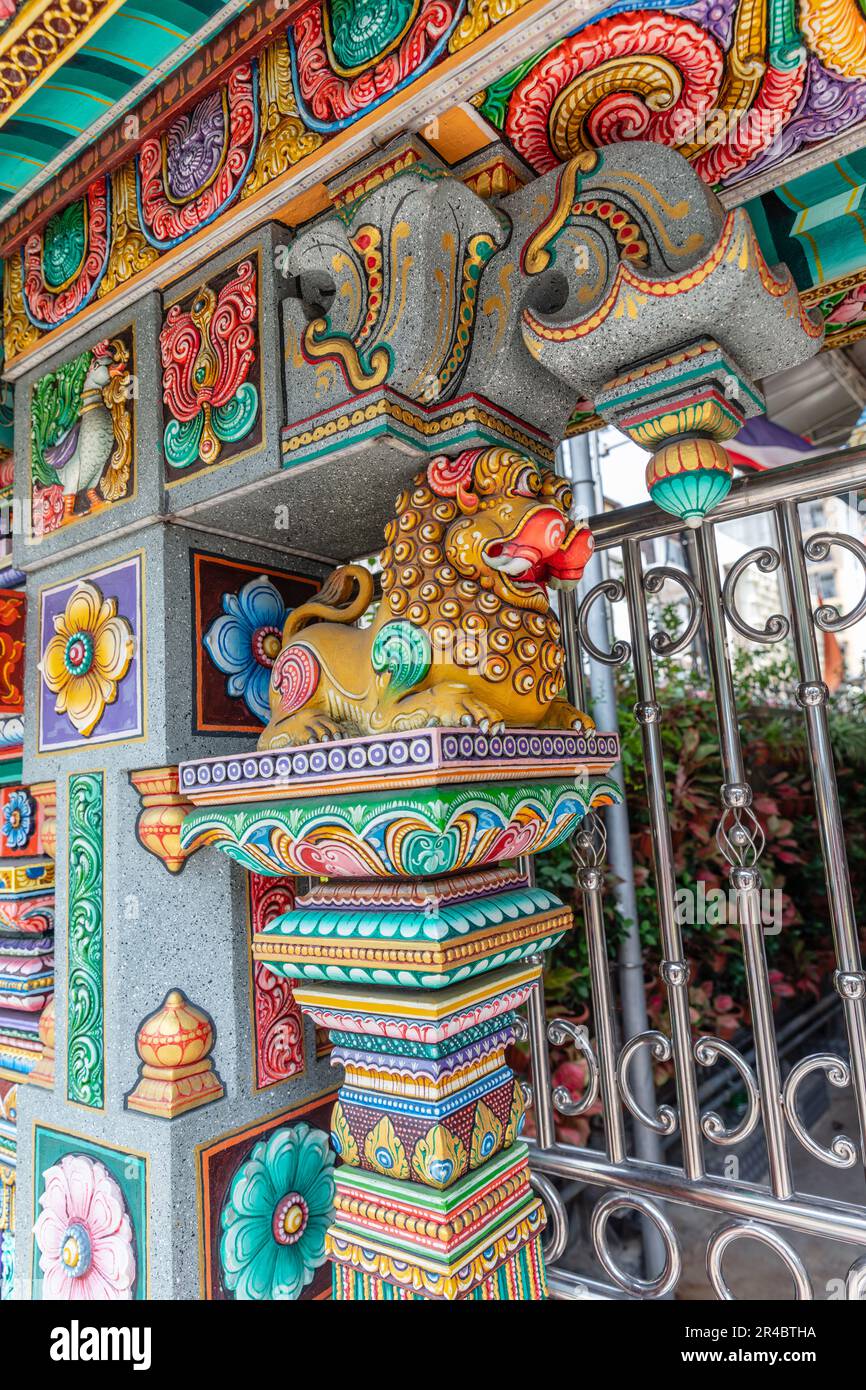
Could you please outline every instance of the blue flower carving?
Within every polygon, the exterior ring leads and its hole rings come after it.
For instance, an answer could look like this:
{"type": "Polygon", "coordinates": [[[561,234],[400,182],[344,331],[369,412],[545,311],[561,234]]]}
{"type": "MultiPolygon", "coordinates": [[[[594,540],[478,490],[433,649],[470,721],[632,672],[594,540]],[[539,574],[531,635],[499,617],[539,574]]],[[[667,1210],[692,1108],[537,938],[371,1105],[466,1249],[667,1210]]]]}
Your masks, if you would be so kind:
{"type": "Polygon", "coordinates": [[[220,1257],[225,1284],[238,1300],[293,1300],[298,1298],[325,1260],[325,1235],[332,1216],[335,1187],[333,1172],[335,1158],[326,1134],[301,1122],[294,1126],[276,1130],[267,1141],[258,1142],[234,1176],[223,1212],[220,1257]]]}
{"type": "Polygon", "coordinates": [[[27,791],[18,788],[11,793],[3,809],[3,822],[2,833],[7,849],[21,849],[27,844],[34,826],[33,805],[27,791]]]}
{"type": "Polygon", "coordinates": [[[259,576],[245,584],[237,593],[225,593],[222,597],[223,614],[213,621],[203,639],[205,649],[216,667],[229,677],[226,684],[227,694],[233,698],[242,698],[248,710],[265,725],[269,717],[268,693],[271,669],[280,651],[282,630],[288,611],[282,596],[266,576],[259,576]]]}

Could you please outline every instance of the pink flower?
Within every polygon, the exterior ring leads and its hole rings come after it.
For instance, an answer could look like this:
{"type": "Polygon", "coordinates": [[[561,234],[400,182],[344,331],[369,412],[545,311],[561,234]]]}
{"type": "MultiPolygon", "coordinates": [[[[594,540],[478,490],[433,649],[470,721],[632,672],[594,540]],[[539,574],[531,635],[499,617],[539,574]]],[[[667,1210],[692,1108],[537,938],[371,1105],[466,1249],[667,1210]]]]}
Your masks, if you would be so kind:
{"type": "Polygon", "coordinates": [[[573,1102],[579,1101],[586,1088],[587,1078],[585,1065],[579,1062],[567,1061],[557,1067],[552,1078],[554,1086],[560,1085],[566,1088],[573,1102]]]}
{"type": "Polygon", "coordinates": [[[132,1227],[119,1185],[103,1164],[80,1154],[68,1154],[44,1173],[45,1189],[40,1198],[42,1210],[33,1229],[40,1252],[40,1268],[44,1275],[43,1300],[132,1300],[136,1274],[132,1227]]]}

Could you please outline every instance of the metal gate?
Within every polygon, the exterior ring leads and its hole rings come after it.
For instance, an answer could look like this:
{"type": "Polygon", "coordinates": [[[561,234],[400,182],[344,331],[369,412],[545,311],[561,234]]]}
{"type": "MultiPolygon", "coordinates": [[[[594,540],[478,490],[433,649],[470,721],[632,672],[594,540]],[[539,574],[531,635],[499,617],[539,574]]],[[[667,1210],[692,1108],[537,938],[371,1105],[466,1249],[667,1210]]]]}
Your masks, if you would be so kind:
{"type": "MultiPolygon", "coordinates": [[[[547,1257],[552,1290],[559,1297],[675,1297],[683,1266],[682,1216],[701,1210],[708,1224],[700,1236],[710,1289],[722,1300],[736,1297],[724,1269],[728,1247],[751,1238],[770,1248],[781,1265],[768,1297],[786,1297],[786,1269],[798,1298],[859,1297],[866,1278],[866,1192],[853,1203],[797,1191],[791,1167],[798,1147],[834,1171],[862,1166],[866,1152],[866,984],[844,840],[817,637],[821,631],[841,631],[866,617],[866,593],[844,613],[810,596],[809,567],[840,545],[866,569],[866,547],[851,535],[823,532],[803,538],[799,504],[858,491],[866,485],[866,450],[848,450],[740,481],[688,544],[690,565],[645,567],[643,542],[678,533],[678,522],[649,505],[604,513],[591,519],[602,566],[563,615],[570,634],[577,703],[586,709],[587,682],[611,666],[632,661],[645,772],[660,930],[661,976],[671,1019],[670,1035],[646,1028],[630,1036],[622,1014],[628,990],[643,992],[640,952],[621,962],[619,988],[609,959],[602,905],[607,848],[600,818],[585,822],[572,847],[582,904],[574,929],[586,931],[591,977],[591,1019],[587,1028],[547,1018],[541,997],[531,999],[527,1019],[531,1061],[532,1166],[549,1214],[547,1257]],[[760,912],[761,859],[764,837],[744,764],[729,639],[734,632],[757,647],[789,640],[799,674],[793,694],[805,720],[817,828],[826,879],[826,924],[835,956],[832,1000],[821,1008],[837,1019],[842,1046],[804,1056],[783,1076],[760,912]],[[751,1045],[735,1048],[725,1039],[694,1034],[688,1009],[688,929],[678,922],[674,868],[654,660],[687,650],[701,635],[719,729],[723,769],[716,838],[736,897],[743,971],[752,1025],[751,1045]],[[805,1090],[818,1075],[853,1098],[851,1132],[822,1145],[813,1136],[803,1113],[805,1090]],[[716,524],[762,514],[771,516],[776,540],[743,554],[723,578],[718,559],[716,524]],[[750,566],[779,577],[782,607],[759,626],[738,608],[738,587],[750,566]],[[760,1184],[710,1171],[710,1156],[762,1136],[768,1180],[760,1184]],[[548,1045],[569,1040],[583,1059],[588,1086],[578,1100],[552,1085],[548,1045]],[[582,1115],[601,1101],[604,1147],[574,1147],[555,1141],[555,1117],[582,1115]],[[678,634],[654,631],[646,599],[668,581],[679,585],[685,600],[685,620],[678,634]],[[800,1236],[840,1243],[838,1289],[815,1285],[800,1236]],[[735,1078],[745,1099],[737,1125],[727,1124],[705,1098],[705,1082],[722,1069],[735,1078]],[[596,1197],[575,1273],[562,1262],[569,1242],[569,1197],[577,1188],[596,1197]],[[631,1211],[643,1232],[643,1270],[634,1274],[616,1248],[610,1219],[631,1211]],[[652,1060],[672,1067],[676,1103],[659,1105],[653,1096],[652,1060]],[[628,610],[629,641],[606,640],[608,605],[628,610]],[[663,1145],[678,1142],[677,1163],[664,1161],[663,1145]],[[619,579],[604,564],[622,565],[619,579]]],[[[693,1252],[695,1222],[690,1220],[689,1253],[693,1252]]]]}

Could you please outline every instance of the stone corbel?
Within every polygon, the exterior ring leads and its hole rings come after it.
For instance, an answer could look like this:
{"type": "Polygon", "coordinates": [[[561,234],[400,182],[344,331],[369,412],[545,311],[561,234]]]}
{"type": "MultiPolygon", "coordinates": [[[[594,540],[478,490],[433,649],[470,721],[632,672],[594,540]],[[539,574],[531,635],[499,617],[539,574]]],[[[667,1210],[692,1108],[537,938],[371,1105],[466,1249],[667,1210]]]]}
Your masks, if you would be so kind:
{"type": "Polygon", "coordinates": [[[193,808],[180,792],[177,766],[164,766],[130,772],[130,781],[140,795],[142,807],[136,825],[136,835],[142,847],[160,860],[170,874],[180,874],[191,851],[182,849],[180,843],[180,830],[185,817],[193,808]]]}

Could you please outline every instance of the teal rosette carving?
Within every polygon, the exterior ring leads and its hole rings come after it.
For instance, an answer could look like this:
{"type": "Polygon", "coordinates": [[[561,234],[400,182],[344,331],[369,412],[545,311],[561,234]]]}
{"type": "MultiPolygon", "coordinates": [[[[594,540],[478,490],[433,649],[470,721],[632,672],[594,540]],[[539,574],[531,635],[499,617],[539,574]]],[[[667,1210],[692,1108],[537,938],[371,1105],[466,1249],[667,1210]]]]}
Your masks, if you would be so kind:
{"type": "Polygon", "coordinates": [[[325,1235],[332,1216],[335,1188],[333,1172],[335,1156],[324,1133],[303,1123],[276,1130],[268,1139],[259,1142],[235,1174],[223,1212],[220,1258],[224,1283],[237,1299],[264,1300],[297,1300],[326,1259],[325,1235]]]}

